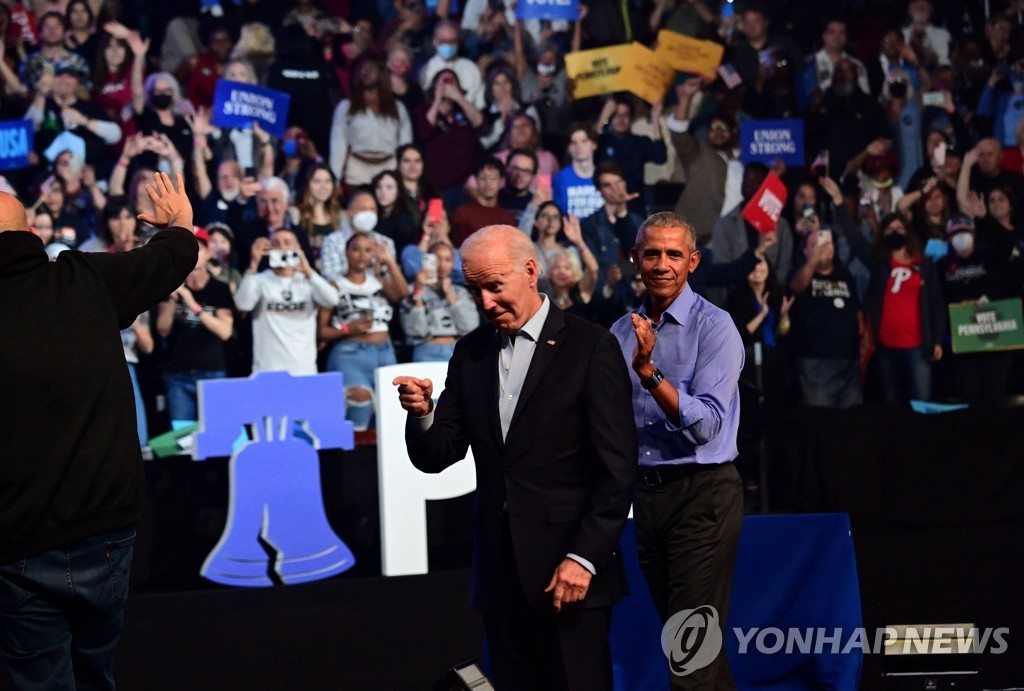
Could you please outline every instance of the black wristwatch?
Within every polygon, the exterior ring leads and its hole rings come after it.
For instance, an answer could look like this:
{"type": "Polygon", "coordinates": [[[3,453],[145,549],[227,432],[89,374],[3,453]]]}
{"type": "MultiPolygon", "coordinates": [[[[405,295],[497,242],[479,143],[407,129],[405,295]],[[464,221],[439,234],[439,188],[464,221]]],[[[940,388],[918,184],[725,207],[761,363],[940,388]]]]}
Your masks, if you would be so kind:
{"type": "Polygon", "coordinates": [[[664,376],[660,369],[655,368],[650,378],[641,380],[641,384],[642,388],[648,391],[652,390],[661,384],[664,379],[664,376]]]}

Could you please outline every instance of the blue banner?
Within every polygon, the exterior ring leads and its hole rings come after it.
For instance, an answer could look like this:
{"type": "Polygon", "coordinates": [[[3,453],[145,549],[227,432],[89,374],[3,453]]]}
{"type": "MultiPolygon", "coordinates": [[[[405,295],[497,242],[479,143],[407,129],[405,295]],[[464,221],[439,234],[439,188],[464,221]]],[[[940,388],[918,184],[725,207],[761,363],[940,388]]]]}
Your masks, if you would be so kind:
{"type": "Polygon", "coordinates": [[[804,166],[806,163],[804,155],[804,133],[802,120],[793,119],[791,120],[746,120],[741,122],[741,159],[744,164],[757,161],[770,165],[776,160],[780,159],[788,166],[804,166]]]}
{"type": "Polygon", "coordinates": [[[516,18],[521,20],[534,19],[565,20],[573,21],[579,18],[579,0],[519,0],[516,6],[516,18]]]}
{"type": "Polygon", "coordinates": [[[34,130],[32,122],[28,120],[17,120],[0,122],[0,170],[9,170],[23,168],[29,166],[28,155],[32,151],[34,130]]]}
{"type": "Polygon", "coordinates": [[[214,125],[225,128],[249,129],[253,121],[257,121],[268,134],[280,138],[285,132],[291,95],[260,86],[229,81],[221,79],[217,82],[212,119],[214,125]]]}

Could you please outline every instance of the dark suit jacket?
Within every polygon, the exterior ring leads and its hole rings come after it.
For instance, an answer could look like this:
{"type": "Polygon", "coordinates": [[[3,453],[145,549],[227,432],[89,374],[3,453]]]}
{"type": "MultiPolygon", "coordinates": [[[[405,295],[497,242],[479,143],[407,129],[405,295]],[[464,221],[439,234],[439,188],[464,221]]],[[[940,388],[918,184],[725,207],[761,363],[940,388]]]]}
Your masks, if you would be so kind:
{"type": "Polygon", "coordinates": [[[637,443],[628,373],[616,340],[606,330],[552,307],[542,330],[506,440],[502,441],[498,408],[498,343],[493,326],[486,323],[459,341],[449,365],[446,383],[435,411],[433,424],[426,434],[407,426],[407,444],[413,464],[425,472],[439,472],[463,458],[471,446],[476,464],[477,488],[474,509],[474,606],[485,610],[491,601],[498,568],[503,527],[502,508],[507,507],[513,549],[526,598],[536,610],[551,606],[551,594],[543,593],[560,561],[571,552],[592,562],[597,572],[580,607],[610,606],[628,591],[618,541],[631,503],[637,464],[637,443]]]}

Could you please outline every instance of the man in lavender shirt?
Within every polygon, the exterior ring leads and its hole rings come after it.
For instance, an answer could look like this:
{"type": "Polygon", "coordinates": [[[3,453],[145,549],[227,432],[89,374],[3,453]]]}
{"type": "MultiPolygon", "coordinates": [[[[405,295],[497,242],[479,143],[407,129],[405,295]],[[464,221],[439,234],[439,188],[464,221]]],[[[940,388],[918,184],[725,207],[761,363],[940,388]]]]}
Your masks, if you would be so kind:
{"type": "MultiPolygon", "coordinates": [[[[738,382],[744,359],[744,345],[730,315],[694,293],[686,281],[700,261],[694,229],[679,214],[665,212],[652,215],[640,226],[632,256],[648,292],[643,305],[617,321],[612,328],[627,364],[632,366],[632,397],[639,442],[638,488],[634,498],[635,529],[641,568],[663,624],[679,612],[709,606],[717,612],[717,624],[723,635],[743,513],[741,480],[731,461],[737,456],[736,439],[740,412],[738,382]]],[[[724,649],[711,664],[690,672],[678,663],[686,654],[670,660],[672,689],[735,688],[724,649]]],[[[676,640],[673,647],[685,652],[685,643],[676,640]]]]}

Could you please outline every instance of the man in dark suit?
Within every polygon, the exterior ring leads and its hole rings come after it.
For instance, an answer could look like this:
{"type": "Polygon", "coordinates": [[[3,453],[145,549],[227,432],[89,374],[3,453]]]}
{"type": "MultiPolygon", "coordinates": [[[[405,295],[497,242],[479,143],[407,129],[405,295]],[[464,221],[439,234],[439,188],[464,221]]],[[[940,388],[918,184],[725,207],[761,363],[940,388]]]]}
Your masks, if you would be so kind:
{"type": "Polygon", "coordinates": [[[471,235],[460,249],[467,286],[490,320],[457,343],[438,405],[431,404],[432,382],[408,377],[395,378],[403,407],[409,412],[405,437],[413,465],[426,472],[439,472],[461,459],[472,448],[477,474],[473,604],[483,613],[496,687],[503,690],[556,689],[612,689],[612,673],[608,634],[611,607],[627,590],[618,540],[630,506],[637,465],[637,443],[630,398],[630,381],[615,340],[602,328],[561,312],[537,292],[538,262],[529,238],[511,226],[488,226],[471,235]]]}

